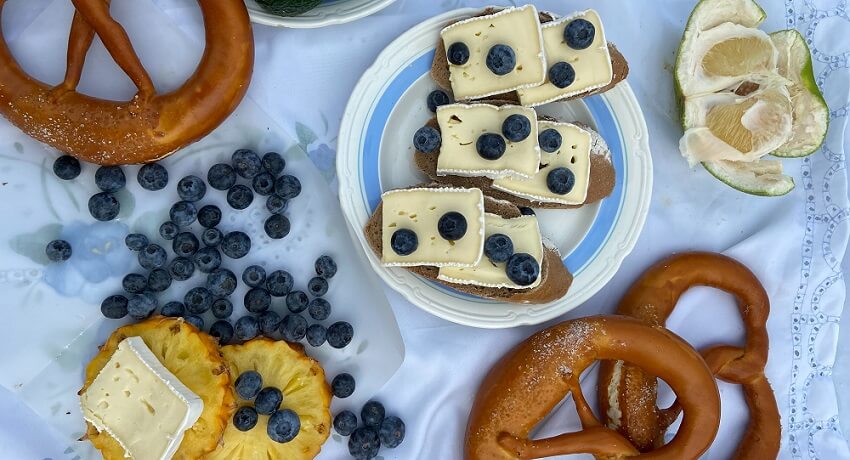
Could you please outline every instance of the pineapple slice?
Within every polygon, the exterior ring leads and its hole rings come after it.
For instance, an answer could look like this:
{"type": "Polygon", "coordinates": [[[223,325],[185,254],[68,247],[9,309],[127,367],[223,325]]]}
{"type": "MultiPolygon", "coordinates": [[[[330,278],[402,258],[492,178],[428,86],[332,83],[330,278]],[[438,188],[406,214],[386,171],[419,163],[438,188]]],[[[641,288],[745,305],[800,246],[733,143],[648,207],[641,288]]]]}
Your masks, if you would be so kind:
{"type": "MultiPolygon", "coordinates": [[[[318,454],[330,431],[331,417],[329,409],[331,394],[329,386],[326,382],[324,371],[318,362],[303,354],[303,347],[265,338],[258,338],[242,344],[222,347],[222,353],[231,371],[234,381],[243,371],[254,370],[261,374],[264,387],[271,386],[279,388],[283,394],[281,409],[287,408],[297,413],[301,422],[300,433],[289,443],[278,443],[268,437],[267,428],[269,416],[260,415],[256,426],[245,432],[237,430],[232,424],[228,424],[220,447],[204,458],[215,460],[291,460],[312,459],[318,454]]],[[[252,405],[253,401],[244,401],[237,396],[239,405],[252,405]]]]}
{"type": "MultiPolygon", "coordinates": [[[[197,422],[185,432],[183,440],[173,458],[182,460],[197,459],[216,448],[235,408],[231,377],[226,364],[214,339],[181,319],[157,316],[142,322],[122,327],[114,332],[86,368],[86,379],[80,394],[91,384],[116,350],[119,343],[128,337],[140,336],[159,361],[187,387],[203,399],[204,406],[203,411],[197,422]]],[[[88,424],[86,437],[101,452],[105,460],[124,460],[124,450],[108,433],[99,433],[93,425],[88,424]]]]}

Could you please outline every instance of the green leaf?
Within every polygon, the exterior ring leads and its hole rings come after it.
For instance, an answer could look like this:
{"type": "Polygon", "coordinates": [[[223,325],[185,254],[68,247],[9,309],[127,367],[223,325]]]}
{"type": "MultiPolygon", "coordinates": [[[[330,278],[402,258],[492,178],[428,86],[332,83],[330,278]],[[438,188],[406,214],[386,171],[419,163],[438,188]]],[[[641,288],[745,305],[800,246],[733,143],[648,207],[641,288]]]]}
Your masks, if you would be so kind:
{"type": "Polygon", "coordinates": [[[23,145],[19,142],[15,142],[13,145],[18,154],[22,154],[24,150],[23,145]]]}
{"type": "Polygon", "coordinates": [[[131,227],[131,231],[135,233],[140,233],[146,235],[159,235],[159,226],[168,219],[167,212],[162,210],[158,211],[148,211],[135,218],[131,227]]]}
{"type": "Polygon", "coordinates": [[[62,226],[54,223],[46,225],[33,232],[22,234],[12,238],[9,243],[10,247],[14,252],[31,260],[36,263],[46,266],[49,262],[45,252],[46,244],[60,237],[62,226]]]}
{"type": "Polygon", "coordinates": [[[317,135],[307,126],[299,122],[296,122],[296,133],[299,143],[305,151],[309,145],[317,140],[317,135]]]}
{"type": "Polygon", "coordinates": [[[300,144],[295,144],[288,149],[287,149],[284,155],[287,159],[292,158],[306,158],[307,154],[304,148],[302,148],[300,144]]]}
{"type": "Polygon", "coordinates": [[[324,128],[324,134],[327,135],[329,131],[329,123],[327,118],[324,113],[320,113],[324,128]]]}
{"type": "Polygon", "coordinates": [[[358,346],[356,353],[358,355],[364,352],[368,346],[368,342],[369,341],[365,340],[358,346]]]}
{"type": "Polygon", "coordinates": [[[342,442],[342,438],[340,435],[336,434],[332,434],[332,437],[334,441],[340,443],[342,442]]]}
{"type": "Polygon", "coordinates": [[[119,200],[120,206],[119,218],[126,218],[131,215],[135,207],[135,199],[133,195],[127,188],[124,188],[119,191],[115,193],[115,197],[119,200]]]}

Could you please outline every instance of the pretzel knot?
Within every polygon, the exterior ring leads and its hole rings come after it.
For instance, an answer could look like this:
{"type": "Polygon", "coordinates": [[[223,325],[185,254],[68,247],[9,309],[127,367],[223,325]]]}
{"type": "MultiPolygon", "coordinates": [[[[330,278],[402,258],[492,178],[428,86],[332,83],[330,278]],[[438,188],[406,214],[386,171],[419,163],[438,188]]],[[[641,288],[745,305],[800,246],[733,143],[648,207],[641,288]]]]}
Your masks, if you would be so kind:
{"type": "MultiPolygon", "coordinates": [[[[735,296],[747,334],[746,345],[742,347],[720,345],[704,349],[701,354],[712,373],[718,378],[730,383],[741,385],[750,411],[750,421],[745,434],[736,451],[735,459],[771,459],[777,456],[781,436],[780,419],[774,393],[764,373],[768,355],[768,338],[766,324],[769,312],[769,299],[762,285],[751,271],[735,260],[722,255],[710,253],[686,253],[673,256],[654,265],[630,288],[619,305],[618,313],[636,318],[653,326],[663,326],[683,293],[694,286],[710,286],[727,292],[735,296]]],[[[653,450],[664,444],[664,435],[667,429],[677,418],[681,410],[678,400],[669,408],[661,409],[656,406],[657,386],[656,375],[624,361],[607,361],[600,366],[599,399],[606,425],[615,429],[633,443],[642,452],[653,450]]]]}

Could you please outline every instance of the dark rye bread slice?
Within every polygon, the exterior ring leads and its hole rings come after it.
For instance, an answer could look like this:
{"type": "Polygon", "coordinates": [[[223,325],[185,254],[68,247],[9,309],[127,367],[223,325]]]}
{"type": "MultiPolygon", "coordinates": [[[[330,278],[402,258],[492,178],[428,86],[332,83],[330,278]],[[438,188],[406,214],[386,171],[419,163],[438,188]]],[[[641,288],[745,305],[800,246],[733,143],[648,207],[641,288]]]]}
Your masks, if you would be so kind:
{"type": "MultiPolygon", "coordinates": [[[[572,282],[573,278],[564,265],[560,255],[556,249],[551,248],[544,244],[544,257],[541,266],[541,283],[533,289],[494,288],[450,283],[437,279],[439,268],[431,266],[402,267],[423,277],[448,286],[458,291],[485,298],[512,303],[537,304],[543,304],[561,299],[567,292],[572,282]]],[[[382,203],[380,203],[364,228],[364,233],[371,247],[379,259],[382,257],[383,246],[382,233],[382,203]]],[[[484,206],[486,212],[499,215],[504,218],[514,218],[522,215],[518,207],[509,202],[495,199],[485,195],[484,206]]],[[[445,185],[433,184],[412,186],[411,188],[427,187],[432,188],[445,188],[445,185]]]]}
{"type": "MultiPolygon", "coordinates": [[[[553,102],[565,101],[584,97],[605,92],[627,78],[629,71],[629,67],[625,58],[613,44],[609,42],[608,47],[611,58],[613,74],[611,83],[598,89],[568,97],[553,102]]],[[[451,92],[450,72],[446,49],[442,39],[438,39],[435,55],[430,74],[433,79],[442,89],[451,92]]],[[[512,91],[506,93],[488,97],[519,104],[519,97],[517,91],[512,91]]],[[[544,24],[557,19],[548,12],[539,12],[540,22],[544,24]]],[[[496,13],[502,9],[490,7],[478,14],[470,17],[478,17],[496,13]]],[[[447,26],[462,20],[464,19],[449,22],[447,26]]],[[[486,100],[489,98],[483,98],[479,100],[486,100]]]]}

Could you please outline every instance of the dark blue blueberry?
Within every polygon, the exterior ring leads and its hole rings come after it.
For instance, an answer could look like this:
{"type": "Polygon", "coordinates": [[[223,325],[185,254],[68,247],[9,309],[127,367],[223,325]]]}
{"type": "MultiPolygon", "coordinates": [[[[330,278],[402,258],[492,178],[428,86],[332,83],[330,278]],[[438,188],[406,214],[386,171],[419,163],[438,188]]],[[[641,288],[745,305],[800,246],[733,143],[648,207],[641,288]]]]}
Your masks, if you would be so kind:
{"type": "Polygon", "coordinates": [[[282,402],[283,396],[280,390],[274,387],[266,387],[261,389],[255,398],[255,407],[258,413],[265,415],[270,415],[277,410],[282,402]]]}
{"type": "Polygon", "coordinates": [[[148,239],[144,234],[133,233],[129,234],[125,237],[125,244],[130,250],[135,251],[139,251],[148,245],[148,239]]]}
{"type": "Polygon", "coordinates": [[[141,267],[150,270],[163,267],[167,261],[167,253],[162,247],[153,243],[148,245],[138,253],[138,261],[141,267]]]}
{"type": "Polygon", "coordinates": [[[216,247],[220,245],[223,239],[223,233],[219,229],[215,228],[207,228],[202,231],[201,237],[201,242],[206,246],[212,247],[216,247]]]}
{"type": "Polygon", "coordinates": [[[81,172],[81,166],[79,161],[75,158],[68,155],[59,156],[54,162],[53,169],[54,174],[61,179],[66,180],[72,180],[79,176],[81,172]]]}
{"type": "Polygon", "coordinates": [[[314,296],[320,297],[326,294],[328,290],[328,282],[324,278],[318,277],[312,277],[308,283],[308,291],[314,296]]]}
{"type": "Polygon", "coordinates": [[[412,254],[418,248],[418,237],[414,231],[407,229],[399,229],[394,232],[391,238],[391,248],[398,254],[404,256],[412,254]]]}
{"type": "Polygon", "coordinates": [[[172,249],[175,255],[179,257],[191,257],[200,249],[200,243],[193,233],[189,232],[181,232],[176,236],[172,242],[172,249]]]}
{"type": "Polygon", "coordinates": [[[325,343],[327,339],[327,331],[325,327],[320,324],[314,324],[309,326],[306,333],[306,337],[307,341],[310,345],[314,347],[318,347],[325,343]]]}
{"type": "Polygon", "coordinates": [[[354,430],[349,438],[348,445],[349,454],[356,460],[370,460],[377,456],[380,449],[380,440],[376,429],[365,427],[361,427],[354,430]]]}
{"type": "Polygon", "coordinates": [[[291,342],[298,342],[306,336],[308,325],[306,319],[300,315],[296,314],[288,314],[282,318],[280,325],[280,331],[284,340],[291,342]]]}
{"type": "Polygon", "coordinates": [[[582,50],[588,48],[593,43],[595,35],[595,27],[591,22],[584,19],[579,18],[573,20],[565,27],[564,34],[564,39],[569,47],[578,50],[582,50]]]}
{"type": "Polygon", "coordinates": [[[196,287],[189,290],[184,297],[184,305],[189,313],[199,315],[208,311],[211,307],[214,297],[205,287],[196,287]]]}
{"type": "Polygon", "coordinates": [[[510,237],[503,234],[493,234],[486,238],[484,245],[484,254],[492,263],[499,263],[506,262],[514,252],[514,246],[510,237]]]}
{"type": "Polygon", "coordinates": [[[263,387],[263,380],[261,374],[253,370],[249,370],[240,374],[235,381],[235,389],[237,394],[241,399],[249,401],[255,399],[263,387]]]}
{"type": "Polygon", "coordinates": [[[132,294],[137,294],[145,292],[147,288],[147,278],[143,275],[135,273],[131,273],[124,276],[122,280],[122,287],[125,292],[132,294]]]}
{"type": "Polygon", "coordinates": [[[180,179],[177,185],[177,189],[178,195],[183,201],[196,202],[200,200],[205,196],[206,190],[206,185],[202,179],[194,175],[190,175],[180,179]]]}
{"type": "Polygon", "coordinates": [[[405,438],[405,424],[401,419],[395,416],[390,416],[385,418],[380,427],[379,436],[382,446],[389,448],[394,448],[399,446],[405,438]]]}
{"type": "Polygon", "coordinates": [[[125,187],[126,183],[126,177],[120,166],[102,166],[95,172],[95,185],[100,189],[105,192],[113,193],[118,191],[125,187]]]}
{"type": "Polygon", "coordinates": [[[137,320],[142,320],[147,318],[157,309],[157,300],[152,294],[146,293],[132,295],[128,300],[128,304],[127,306],[130,317],[137,320]]]}
{"type": "Polygon", "coordinates": [[[241,184],[238,184],[228,189],[226,197],[228,204],[234,209],[239,210],[243,210],[249,207],[253,200],[253,193],[249,187],[241,184]]]}
{"type": "Polygon", "coordinates": [[[285,168],[286,163],[284,158],[280,154],[276,152],[268,152],[263,155],[261,160],[261,164],[265,170],[274,176],[278,176],[285,168]]]}
{"type": "Polygon", "coordinates": [[[55,262],[60,262],[68,260],[72,254],[72,247],[66,240],[53,240],[46,245],[45,252],[49,260],[55,262]]]}
{"type": "Polygon", "coordinates": [[[427,100],[427,106],[431,112],[436,112],[438,107],[449,104],[451,102],[448,94],[444,91],[438,89],[433,91],[428,95],[427,100]]]}
{"type": "Polygon", "coordinates": [[[235,337],[240,340],[243,341],[251,340],[259,335],[259,326],[256,318],[252,316],[244,316],[238,320],[235,325],[235,337]]]}
{"type": "Polygon", "coordinates": [[[216,205],[205,205],[198,210],[198,221],[202,227],[209,228],[216,227],[220,222],[222,218],[222,212],[216,205]]]}
{"type": "Polygon", "coordinates": [[[466,234],[468,226],[466,219],[462,214],[453,211],[446,213],[440,218],[437,225],[439,234],[445,239],[449,241],[455,241],[461,239],[466,234]]]}
{"type": "Polygon", "coordinates": [[[249,312],[256,313],[264,312],[270,308],[271,304],[271,296],[267,290],[262,288],[252,288],[245,293],[244,300],[244,306],[249,312]]]}
{"type": "Polygon", "coordinates": [[[429,126],[423,126],[416,131],[413,138],[413,144],[417,151],[429,154],[433,153],[439,150],[441,146],[441,133],[436,129],[429,126]]]}
{"type": "Polygon", "coordinates": [[[91,215],[98,221],[109,221],[116,218],[120,211],[120,204],[116,198],[111,194],[107,192],[101,192],[90,197],[88,204],[88,208],[91,215]]]}
{"type": "Polygon", "coordinates": [[[174,280],[184,281],[190,278],[194,272],[195,266],[190,258],[182,257],[177,257],[170,262],[169,267],[169,272],[174,280]]]}
{"type": "Polygon", "coordinates": [[[483,158],[489,160],[496,160],[502,157],[506,151],[507,146],[504,138],[500,134],[486,133],[478,137],[476,144],[476,152],[483,158]]]}
{"type": "Polygon", "coordinates": [[[326,319],[330,316],[331,310],[331,306],[329,302],[324,299],[320,298],[316,298],[309,302],[308,306],[308,310],[309,314],[313,319],[318,321],[322,321],[326,319]]]}
{"type": "Polygon", "coordinates": [[[166,269],[159,268],[151,271],[148,276],[147,284],[151,292],[162,292],[169,288],[172,282],[172,277],[166,269]]]}
{"type": "Polygon", "coordinates": [[[252,178],[252,187],[255,193],[262,196],[269,196],[274,192],[275,182],[275,178],[270,172],[261,172],[252,178]]]}
{"type": "Polygon", "coordinates": [[[179,232],[179,228],[174,222],[168,221],[161,224],[159,229],[159,233],[162,238],[169,241],[174,239],[179,232]]]}
{"type": "Polygon", "coordinates": [[[279,315],[273,311],[269,310],[262,313],[258,316],[258,322],[261,333],[266,336],[270,336],[275,333],[278,329],[280,325],[281,319],[279,315]]]}
{"type": "Polygon", "coordinates": [[[189,324],[202,331],[204,327],[204,320],[200,316],[194,315],[188,315],[184,316],[184,320],[189,324]]]}
{"type": "Polygon", "coordinates": [[[357,427],[357,418],[355,414],[348,410],[344,410],[335,416],[333,423],[334,428],[340,436],[349,436],[357,427]]]}
{"type": "Polygon", "coordinates": [[[266,286],[272,296],[279,297],[285,296],[291,292],[293,285],[293,279],[290,273],[283,270],[276,270],[269,274],[266,281],[266,286]]]}
{"type": "Polygon", "coordinates": [[[160,190],[166,187],[169,179],[167,170],[162,166],[156,163],[150,163],[142,166],[139,170],[137,176],[137,180],[141,187],[147,190],[154,191],[160,190]]]}
{"type": "Polygon", "coordinates": [[[540,275],[540,267],[537,261],[530,254],[524,253],[516,253],[509,258],[506,267],[506,273],[509,279],[520,286],[528,286],[534,283],[540,275]]]}
{"type": "Polygon", "coordinates": [[[502,133],[505,138],[512,142],[519,142],[529,137],[531,133],[532,127],[529,118],[520,114],[514,114],[507,117],[503,123],[502,128],[502,133]]]}
{"type": "Polygon", "coordinates": [[[450,63],[456,65],[463,65],[467,63],[469,59],[470,55],[470,51],[468,47],[465,43],[461,42],[456,42],[450,45],[447,51],[447,58],[450,63]]]}
{"type": "Polygon", "coordinates": [[[264,230],[269,237],[273,239],[281,239],[288,235],[290,231],[290,222],[288,218],[281,214],[273,214],[267,218],[264,224],[264,230]]]}
{"type": "Polygon", "coordinates": [[[288,200],[295,198],[301,193],[302,186],[298,178],[291,175],[283,175],[278,178],[275,183],[275,193],[282,198],[288,200]]]}
{"type": "Polygon", "coordinates": [[[337,272],[338,267],[335,261],[330,256],[326,255],[321,255],[316,261],[314,265],[315,270],[317,275],[325,279],[331,279],[337,272]]]}
{"type": "Polygon", "coordinates": [[[233,307],[232,303],[228,298],[222,297],[214,300],[211,306],[211,311],[214,316],[219,319],[224,319],[228,318],[232,315],[233,311],[233,307]]]}
{"type": "Polygon", "coordinates": [[[385,408],[381,403],[370,399],[363,407],[361,411],[361,419],[364,425],[367,427],[378,429],[384,420],[385,416],[385,408]]]}
{"type": "Polygon", "coordinates": [[[104,317],[111,319],[120,319],[125,317],[128,313],[128,299],[121,295],[113,295],[105,298],[101,305],[101,311],[104,317]]]}
{"type": "Polygon", "coordinates": [[[280,443],[286,443],[291,441],[297,436],[300,431],[301,424],[298,414],[289,409],[275,411],[268,420],[267,432],[269,437],[274,441],[280,443]]]}
{"type": "Polygon", "coordinates": [[[221,319],[214,322],[211,326],[209,331],[209,335],[218,339],[219,344],[225,345],[231,342],[234,336],[234,327],[227,320],[221,319]]]}
{"type": "Polygon", "coordinates": [[[307,308],[309,301],[307,294],[302,291],[291,291],[286,297],[286,304],[289,311],[293,313],[301,313],[307,308]]]}
{"type": "Polygon", "coordinates": [[[355,390],[355,379],[350,373],[341,373],[334,377],[331,384],[333,395],[338,398],[346,398],[352,395],[355,390]]]}
{"type": "Polygon", "coordinates": [[[562,143],[562,136],[556,129],[550,128],[541,132],[538,136],[539,145],[544,152],[553,153],[559,149],[562,143]]]}
{"type": "Polygon", "coordinates": [[[258,265],[251,265],[246,268],[243,272],[242,277],[243,282],[247,285],[251,287],[258,287],[264,284],[266,280],[266,273],[264,268],[258,265]]]}
{"type": "Polygon", "coordinates": [[[239,231],[234,231],[226,234],[222,241],[221,248],[223,253],[227,256],[233,259],[238,259],[243,257],[249,253],[251,246],[251,240],[246,233],[239,231]]]}
{"type": "Polygon", "coordinates": [[[339,349],[343,348],[349,344],[353,338],[354,330],[350,323],[344,321],[340,321],[331,325],[328,329],[328,343],[333,347],[339,349]]]}
{"type": "Polygon", "coordinates": [[[510,46],[502,44],[497,44],[489,49],[486,59],[486,66],[495,74],[501,76],[506,75],[512,71],[513,71],[516,65],[516,56],[514,51],[510,46]]]}
{"type": "Polygon", "coordinates": [[[203,273],[210,273],[221,265],[221,255],[217,249],[213,247],[203,247],[194,254],[193,259],[195,266],[203,273]]]}
{"type": "Polygon", "coordinates": [[[521,207],[519,208],[521,215],[528,216],[532,216],[536,215],[535,211],[531,208],[529,207],[521,207]]]}
{"type": "Polygon", "coordinates": [[[274,194],[268,197],[266,201],[266,206],[267,210],[273,214],[281,214],[287,209],[288,205],[288,200],[284,199],[274,194]]]}
{"type": "Polygon", "coordinates": [[[236,184],[237,178],[236,173],[231,165],[219,163],[212,166],[209,170],[207,176],[207,181],[210,185],[212,187],[218,190],[226,190],[232,187],[236,184]]]}
{"type": "Polygon", "coordinates": [[[223,268],[218,268],[209,273],[207,277],[206,287],[214,296],[219,297],[228,296],[234,292],[237,286],[237,279],[235,274],[230,270],[223,268]]]}
{"type": "Polygon", "coordinates": [[[569,87],[575,80],[576,74],[572,65],[564,61],[556,63],[549,69],[548,76],[550,82],[555,86],[562,89],[569,87]]]}
{"type": "Polygon", "coordinates": [[[547,186],[554,194],[564,195],[570,192],[573,188],[575,184],[575,177],[573,172],[567,168],[559,167],[550,171],[547,175],[547,186]]]}
{"type": "Polygon", "coordinates": [[[233,417],[233,424],[236,429],[243,432],[250,430],[256,426],[258,419],[257,411],[253,407],[247,406],[243,406],[236,411],[233,417]]]}
{"type": "Polygon", "coordinates": [[[160,310],[160,314],[164,316],[171,317],[182,317],[185,313],[185,308],[183,303],[175,301],[171,301],[162,306],[160,310]]]}
{"type": "Polygon", "coordinates": [[[197,220],[197,210],[193,203],[186,201],[180,201],[173,205],[170,210],[170,217],[172,222],[181,227],[188,227],[197,220]]]}
{"type": "Polygon", "coordinates": [[[262,163],[260,158],[253,150],[247,149],[238,149],[232,155],[232,165],[237,174],[244,178],[251,179],[261,171],[262,167],[262,163]]]}

